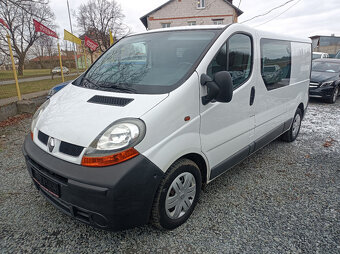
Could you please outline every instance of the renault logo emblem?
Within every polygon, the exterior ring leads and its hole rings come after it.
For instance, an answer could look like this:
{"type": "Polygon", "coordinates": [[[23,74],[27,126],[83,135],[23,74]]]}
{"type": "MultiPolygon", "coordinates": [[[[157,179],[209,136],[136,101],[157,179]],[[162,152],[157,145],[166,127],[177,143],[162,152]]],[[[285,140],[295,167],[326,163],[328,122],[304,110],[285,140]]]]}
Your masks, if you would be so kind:
{"type": "Polygon", "coordinates": [[[49,152],[52,152],[55,146],[55,139],[53,137],[49,137],[48,142],[48,146],[49,152]]]}

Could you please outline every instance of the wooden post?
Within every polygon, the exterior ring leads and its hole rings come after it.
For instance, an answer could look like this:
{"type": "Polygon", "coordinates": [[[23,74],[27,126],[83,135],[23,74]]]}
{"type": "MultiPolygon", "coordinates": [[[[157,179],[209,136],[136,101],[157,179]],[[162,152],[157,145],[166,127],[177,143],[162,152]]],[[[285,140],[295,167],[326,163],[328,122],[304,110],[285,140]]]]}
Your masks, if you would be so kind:
{"type": "Polygon", "coordinates": [[[63,68],[62,63],[61,55],[60,51],[60,47],[59,43],[57,43],[59,56],[59,59],[61,71],[62,82],[64,82],[63,68]]]}
{"type": "Polygon", "coordinates": [[[15,81],[16,83],[16,88],[19,101],[20,100],[22,99],[21,96],[20,88],[19,87],[17,75],[15,65],[14,59],[13,55],[12,50],[10,39],[10,35],[8,34],[6,35],[9,48],[10,55],[12,63],[13,72],[15,81]]]}

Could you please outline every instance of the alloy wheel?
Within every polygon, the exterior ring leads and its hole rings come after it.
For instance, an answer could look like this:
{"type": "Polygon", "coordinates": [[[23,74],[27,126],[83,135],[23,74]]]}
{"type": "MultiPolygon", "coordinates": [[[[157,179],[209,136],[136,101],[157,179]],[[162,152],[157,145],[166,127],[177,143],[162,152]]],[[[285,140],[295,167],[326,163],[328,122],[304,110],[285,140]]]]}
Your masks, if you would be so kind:
{"type": "Polygon", "coordinates": [[[334,89],[333,96],[332,100],[333,98],[333,102],[335,102],[337,98],[339,90],[338,86],[337,85],[334,89]]]}

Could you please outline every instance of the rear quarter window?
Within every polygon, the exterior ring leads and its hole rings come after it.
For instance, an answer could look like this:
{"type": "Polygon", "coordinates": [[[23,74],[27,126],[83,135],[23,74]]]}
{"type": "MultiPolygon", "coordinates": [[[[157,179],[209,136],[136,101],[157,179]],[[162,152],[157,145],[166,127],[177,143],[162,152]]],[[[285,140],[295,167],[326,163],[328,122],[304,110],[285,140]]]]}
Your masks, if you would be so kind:
{"type": "Polygon", "coordinates": [[[261,39],[261,74],[262,78],[267,90],[272,90],[287,86],[288,86],[290,82],[292,61],[291,60],[291,42],[271,39],[261,39]]]}

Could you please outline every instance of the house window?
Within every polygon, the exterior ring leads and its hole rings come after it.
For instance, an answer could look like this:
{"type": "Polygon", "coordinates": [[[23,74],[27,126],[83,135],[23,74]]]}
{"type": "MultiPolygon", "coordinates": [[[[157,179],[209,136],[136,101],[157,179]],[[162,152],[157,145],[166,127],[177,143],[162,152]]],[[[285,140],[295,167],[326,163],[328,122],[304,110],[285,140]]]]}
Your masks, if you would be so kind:
{"type": "Polygon", "coordinates": [[[197,8],[205,8],[205,0],[198,0],[197,5],[198,3],[197,8]]]}
{"type": "Polygon", "coordinates": [[[223,19],[214,19],[213,22],[214,25],[222,25],[223,23],[223,19]]]}
{"type": "Polygon", "coordinates": [[[188,24],[190,26],[196,25],[196,21],[189,21],[188,24]]]}
{"type": "Polygon", "coordinates": [[[162,24],[162,28],[169,28],[170,27],[170,23],[162,23],[161,26],[162,24]]]}

